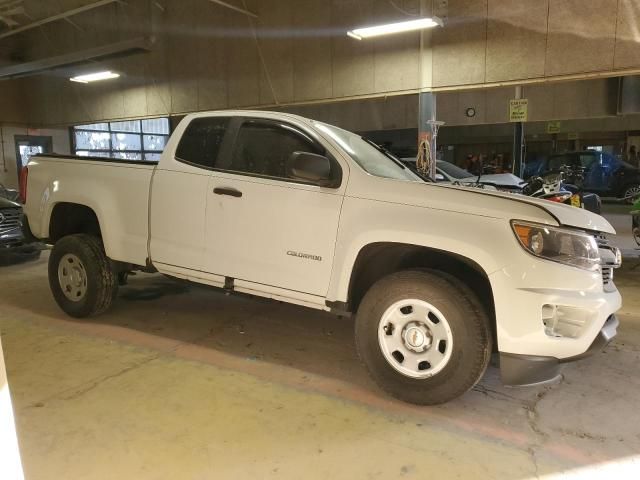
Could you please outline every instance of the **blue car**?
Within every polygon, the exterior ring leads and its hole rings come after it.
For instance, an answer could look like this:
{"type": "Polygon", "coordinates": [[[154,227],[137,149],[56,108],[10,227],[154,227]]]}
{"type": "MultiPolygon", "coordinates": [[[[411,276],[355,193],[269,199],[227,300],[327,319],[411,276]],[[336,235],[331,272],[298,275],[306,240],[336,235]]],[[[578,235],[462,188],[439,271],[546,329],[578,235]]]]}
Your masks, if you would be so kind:
{"type": "Polygon", "coordinates": [[[527,170],[535,172],[531,175],[539,175],[549,172],[558,171],[562,166],[579,167],[585,168],[585,174],[583,187],[585,191],[596,193],[603,197],[612,197],[623,199],[628,203],[633,203],[633,199],[640,196],[640,169],[607,153],[590,150],[578,152],[569,152],[558,154],[554,154],[545,159],[527,165],[527,170]]]}

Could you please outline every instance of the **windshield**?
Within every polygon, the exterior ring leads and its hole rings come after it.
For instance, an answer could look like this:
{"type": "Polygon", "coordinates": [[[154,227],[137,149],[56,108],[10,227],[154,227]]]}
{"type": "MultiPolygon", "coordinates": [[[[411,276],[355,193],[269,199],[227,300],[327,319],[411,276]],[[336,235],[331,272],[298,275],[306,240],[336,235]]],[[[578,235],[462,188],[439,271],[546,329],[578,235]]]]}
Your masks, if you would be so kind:
{"type": "Polygon", "coordinates": [[[440,160],[437,163],[437,167],[443,171],[449,176],[453,178],[458,179],[473,177],[474,175],[466,170],[459,167],[449,162],[440,160]]]}
{"type": "Polygon", "coordinates": [[[367,172],[372,175],[387,178],[412,181],[422,181],[422,179],[412,172],[398,160],[394,160],[391,154],[386,154],[373,144],[365,140],[360,136],[342,129],[324,123],[314,122],[317,128],[328,135],[353,158],[355,162],[367,172]]]}

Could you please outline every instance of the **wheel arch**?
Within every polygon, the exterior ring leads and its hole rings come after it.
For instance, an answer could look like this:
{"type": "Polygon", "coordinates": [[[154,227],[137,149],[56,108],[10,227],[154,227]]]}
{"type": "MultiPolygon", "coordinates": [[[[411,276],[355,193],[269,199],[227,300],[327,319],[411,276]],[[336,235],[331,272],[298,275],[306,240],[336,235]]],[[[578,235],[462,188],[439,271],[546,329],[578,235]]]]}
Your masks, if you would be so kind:
{"type": "Polygon", "coordinates": [[[360,249],[353,265],[349,281],[346,310],[355,313],[366,292],[380,279],[397,271],[425,268],[442,272],[457,279],[476,294],[491,321],[494,338],[496,334],[496,328],[494,294],[488,274],[482,266],[475,261],[463,255],[449,251],[412,244],[391,242],[376,242],[367,244],[360,249]]]}
{"type": "Polygon", "coordinates": [[[72,202],[59,202],[53,205],[49,218],[48,229],[48,239],[51,243],[55,243],[60,239],[65,236],[73,234],[83,233],[102,238],[102,231],[100,221],[98,215],[94,209],[86,205],[72,202]]]}

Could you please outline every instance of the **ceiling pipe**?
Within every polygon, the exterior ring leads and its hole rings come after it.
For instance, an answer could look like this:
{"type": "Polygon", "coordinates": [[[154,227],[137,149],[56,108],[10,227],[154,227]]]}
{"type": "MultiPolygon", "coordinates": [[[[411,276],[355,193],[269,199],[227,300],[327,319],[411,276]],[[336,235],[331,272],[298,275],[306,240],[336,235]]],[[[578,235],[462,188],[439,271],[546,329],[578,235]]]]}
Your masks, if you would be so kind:
{"type": "Polygon", "coordinates": [[[47,58],[19,64],[0,67],[0,81],[13,78],[18,78],[33,75],[66,67],[78,66],[86,64],[90,62],[102,61],[114,58],[119,58],[140,53],[145,53],[151,51],[154,41],[153,37],[140,37],[101,46],[73,52],[47,58]]]}
{"type": "Polygon", "coordinates": [[[80,7],[66,11],[62,13],[19,27],[0,34],[0,39],[6,38],[13,35],[36,28],[43,25],[56,21],[66,19],[71,16],[110,4],[118,2],[127,4],[121,0],[101,0],[96,2],[80,7]]]}
{"type": "Polygon", "coordinates": [[[233,5],[221,0],[208,0],[211,2],[217,4],[235,11],[246,15],[255,18],[259,18],[258,15],[257,15],[250,11],[233,5]]]}

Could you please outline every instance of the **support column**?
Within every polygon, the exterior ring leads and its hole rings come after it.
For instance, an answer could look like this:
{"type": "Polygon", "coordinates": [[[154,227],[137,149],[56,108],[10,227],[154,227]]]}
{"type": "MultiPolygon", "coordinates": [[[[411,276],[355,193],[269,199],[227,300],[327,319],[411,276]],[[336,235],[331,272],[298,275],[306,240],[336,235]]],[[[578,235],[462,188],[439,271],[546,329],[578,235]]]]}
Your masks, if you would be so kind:
{"type": "MultiPolygon", "coordinates": [[[[523,177],[524,167],[524,126],[523,122],[516,122],[514,126],[513,149],[513,155],[512,170],[513,174],[519,177],[523,177]]],[[[523,97],[522,86],[516,86],[515,93],[515,99],[522,99],[523,97]]]]}

